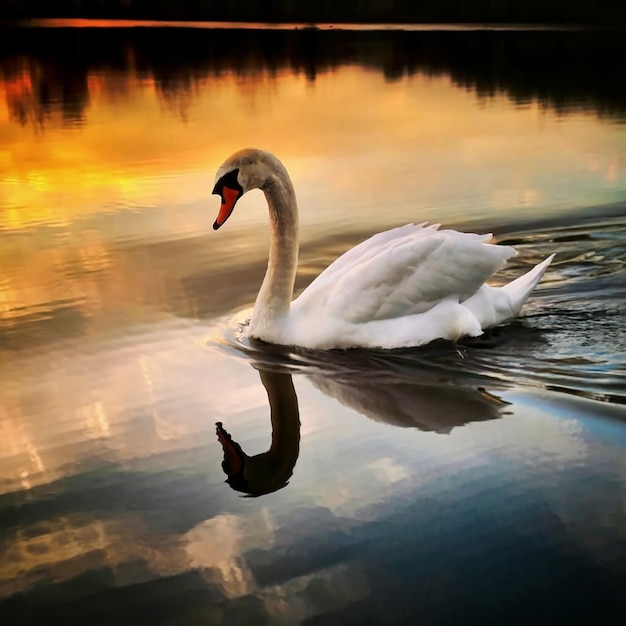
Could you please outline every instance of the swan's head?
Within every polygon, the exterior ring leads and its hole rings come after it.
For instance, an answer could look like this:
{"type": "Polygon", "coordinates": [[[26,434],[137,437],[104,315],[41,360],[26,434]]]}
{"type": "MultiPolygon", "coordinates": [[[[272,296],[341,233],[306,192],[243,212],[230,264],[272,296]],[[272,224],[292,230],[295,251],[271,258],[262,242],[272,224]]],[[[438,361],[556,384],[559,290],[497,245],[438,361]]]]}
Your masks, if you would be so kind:
{"type": "Polygon", "coordinates": [[[237,152],[229,157],[220,167],[216,174],[214,187],[212,193],[220,196],[221,204],[218,215],[213,225],[215,231],[222,226],[231,214],[239,198],[247,192],[253,189],[263,189],[276,174],[286,177],[286,171],[278,159],[270,153],[257,149],[248,148],[237,152]]]}

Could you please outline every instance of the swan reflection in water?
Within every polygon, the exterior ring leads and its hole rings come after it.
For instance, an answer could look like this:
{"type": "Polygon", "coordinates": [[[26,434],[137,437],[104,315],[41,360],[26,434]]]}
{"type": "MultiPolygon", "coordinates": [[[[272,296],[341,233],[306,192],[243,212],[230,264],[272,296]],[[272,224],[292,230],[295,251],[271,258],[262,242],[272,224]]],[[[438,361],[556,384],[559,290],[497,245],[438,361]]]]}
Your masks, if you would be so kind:
{"type": "MultiPolygon", "coordinates": [[[[454,428],[473,422],[497,419],[503,416],[507,402],[481,388],[439,382],[417,383],[410,381],[394,381],[381,376],[376,380],[353,373],[342,376],[306,375],[320,391],[373,420],[396,426],[447,434],[454,428]]],[[[222,467],[227,476],[226,482],[235,490],[255,497],[274,492],[288,485],[298,458],[300,443],[300,423],[298,402],[291,373],[259,369],[259,374],[269,399],[272,432],[271,445],[268,451],[249,457],[224,428],[221,422],[216,423],[216,433],[225,454],[222,467]]]]}

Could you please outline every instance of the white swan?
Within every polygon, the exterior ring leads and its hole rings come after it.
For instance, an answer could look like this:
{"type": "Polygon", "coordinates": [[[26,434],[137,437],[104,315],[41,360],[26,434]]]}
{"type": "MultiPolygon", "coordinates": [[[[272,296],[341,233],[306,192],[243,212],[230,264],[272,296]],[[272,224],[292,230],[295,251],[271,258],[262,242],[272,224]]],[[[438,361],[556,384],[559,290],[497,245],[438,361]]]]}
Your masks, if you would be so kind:
{"type": "Polygon", "coordinates": [[[439,225],[411,224],[376,234],[341,256],[319,275],[297,299],[291,302],[298,260],[298,215],[294,189],[285,167],[273,154],[255,149],[244,149],[234,154],[219,168],[213,193],[220,195],[222,202],[213,228],[217,230],[228,219],[238,199],[249,190],[259,188],[264,192],[268,203],[272,233],[267,272],[257,297],[248,330],[249,336],[271,343],[318,349],[363,347],[388,349],[422,345],[439,338],[455,340],[463,336],[478,336],[486,329],[516,315],[552,260],[552,255],[521,277],[498,289],[484,283],[517,252],[511,247],[489,244],[492,235],[465,234],[452,230],[438,230],[439,225]]]}

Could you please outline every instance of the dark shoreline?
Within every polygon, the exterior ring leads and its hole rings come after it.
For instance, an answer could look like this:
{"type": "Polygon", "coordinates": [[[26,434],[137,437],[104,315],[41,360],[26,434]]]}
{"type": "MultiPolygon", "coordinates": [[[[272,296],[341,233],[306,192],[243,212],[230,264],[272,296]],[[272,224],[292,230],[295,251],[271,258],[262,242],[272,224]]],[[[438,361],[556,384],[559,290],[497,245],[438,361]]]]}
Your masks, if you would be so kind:
{"type": "Polygon", "coordinates": [[[517,0],[477,0],[470,4],[462,0],[426,0],[418,4],[411,0],[371,0],[367,2],[344,0],[301,0],[297,3],[289,0],[251,0],[234,3],[226,3],[216,0],[99,0],[90,3],[84,0],[3,0],[0,4],[0,20],[12,19],[17,20],[62,18],[69,19],[188,21],[201,21],[278,24],[283,23],[318,24],[419,24],[536,24],[555,25],[570,24],[621,27],[626,26],[626,3],[618,3],[613,0],[526,0],[523,4],[517,0]]]}
{"type": "Polygon", "coordinates": [[[0,18],[0,28],[7,29],[13,28],[98,29],[176,29],[227,30],[310,31],[399,32],[522,32],[617,31],[623,31],[626,27],[569,23],[478,23],[404,22],[338,22],[334,23],[320,22],[273,22],[231,21],[179,20],[72,18],[38,18],[8,19],[0,18]]]}

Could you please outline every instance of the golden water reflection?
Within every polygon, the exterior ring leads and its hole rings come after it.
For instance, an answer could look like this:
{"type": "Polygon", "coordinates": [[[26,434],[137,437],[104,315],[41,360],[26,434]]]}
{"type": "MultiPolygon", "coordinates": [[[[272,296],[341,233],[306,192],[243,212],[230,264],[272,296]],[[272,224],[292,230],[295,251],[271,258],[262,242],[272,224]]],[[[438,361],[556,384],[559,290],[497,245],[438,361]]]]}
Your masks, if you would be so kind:
{"type": "Polygon", "coordinates": [[[24,58],[18,72],[0,82],[0,156],[3,166],[0,209],[1,310],[4,323],[61,303],[83,318],[148,302],[169,309],[192,278],[222,270],[222,265],[262,261],[267,241],[257,233],[266,218],[258,197],[244,198],[228,239],[207,237],[215,206],[209,194],[214,170],[229,153],[245,144],[266,147],[281,156],[293,176],[301,203],[303,243],[345,235],[349,238],[408,221],[435,220],[453,224],[497,224],[570,212],[573,208],[618,200],[626,188],[625,127],[599,121],[593,114],[583,112],[563,118],[533,102],[521,109],[500,97],[480,102],[474,94],[454,87],[449,78],[417,74],[388,84],[381,75],[352,65],[319,73],[313,85],[304,75],[285,70],[224,73],[192,82],[188,91],[166,92],[154,77],[131,69],[124,73],[93,72],[87,76],[88,106],[83,124],[68,126],[60,112],[38,113],[32,97],[43,72],[24,58]]]}
{"type": "MultiPolygon", "coordinates": [[[[330,205],[334,195],[344,201],[346,194],[358,194],[361,207],[373,195],[385,195],[392,210],[410,198],[417,210],[451,203],[442,187],[452,183],[455,194],[466,189],[465,207],[499,211],[558,205],[551,178],[568,176],[575,185],[582,174],[592,194],[624,186],[623,128],[597,122],[591,113],[562,119],[535,102],[520,109],[499,98],[477,105],[476,96],[453,87],[448,77],[436,78],[419,75],[388,84],[382,76],[351,66],[319,75],[313,87],[304,76],[284,70],[274,75],[262,71],[249,76],[229,73],[196,81],[190,90],[168,93],[152,78],[135,73],[88,76],[89,108],[81,127],[67,127],[60,112],[23,114],[17,120],[15,110],[30,111],[36,68],[24,67],[19,75],[0,83],[1,159],[4,167],[2,228],[16,230],[47,223],[66,226],[81,215],[109,209],[193,203],[205,200],[215,168],[232,150],[245,145],[263,146],[285,159],[305,199],[320,185],[327,191],[322,197],[330,205]],[[349,168],[346,159],[360,159],[359,169],[349,168]],[[489,173],[488,180],[475,180],[476,172],[489,173]],[[481,207],[473,206],[477,194],[484,195],[481,207]],[[328,175],[338,167],[340,176],[328,175]]],[[[594,198],[574,198],[578,206],[594,198]]]]}

